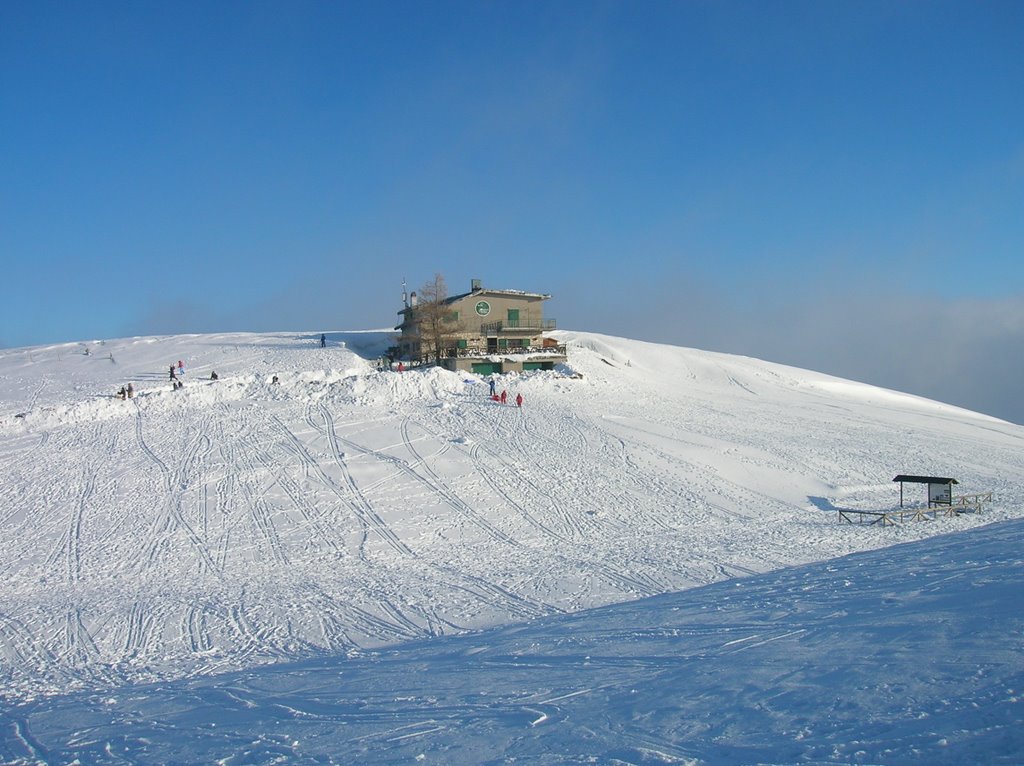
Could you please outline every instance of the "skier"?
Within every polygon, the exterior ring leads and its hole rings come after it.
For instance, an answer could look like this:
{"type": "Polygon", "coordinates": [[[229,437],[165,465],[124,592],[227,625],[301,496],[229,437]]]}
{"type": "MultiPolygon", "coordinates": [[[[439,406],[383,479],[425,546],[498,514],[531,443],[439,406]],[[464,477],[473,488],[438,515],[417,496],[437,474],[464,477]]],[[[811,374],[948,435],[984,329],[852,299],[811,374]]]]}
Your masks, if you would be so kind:
{"type": "Polygon", "coordinates": [[[175,366],[172,364],[169,369],[169,379],[172,381],[176,381],[176,375],[175,366]]]}
{"type": "Polygon", "coordinates": [[[217,380],[218,376],[215,370],[211,372],[210,380],[217,380]]]}
{"type": "Polygon", "coordinates": [[[122,400],[126,400],[126,391],[123,385],[116,394],[116,397],[122,400]]]}
{"type": "Polygon", "coordinates": [[[132,399],[134,396],[134,390],[133,385],[130,381],[126,389],[127,398],[132,399]]]}
{"type": "Polygon", "coordinates": [[[178,370],[179,374],[183,377],[185,372],[183,363],[180,359],[178,362],[178,370]]]}
{"type": "Polygon", "coordinates": [[[507,395],[507,391],[503,390],[500,395],[500,401],[502,405],[506,404],[507,395]]]}
{"type": "Polygon", "coordinates": [[[405,367],[403,362],[399,360],[398,367],[398,372],[401,373],[405,371],[405,367]]]}
{"type": "Polygon", "coordinates": [[[515,400],[517,407],[521,408],[522,406],[523,398],[521,394],[521,393],[517,394],[517,395],[515,400]]]}
{"type": "Polygon", "coordinates": [[[321,334],[320,341],[320,345],[323,349],[326,345],[326,338],[325,334],[321,334]]]}
{"type": "Polygon", "coordinates": [[[489,381],[489,388],[490,396],[493,398],[496,392],[496,382],[492,377],[489,381]]]}

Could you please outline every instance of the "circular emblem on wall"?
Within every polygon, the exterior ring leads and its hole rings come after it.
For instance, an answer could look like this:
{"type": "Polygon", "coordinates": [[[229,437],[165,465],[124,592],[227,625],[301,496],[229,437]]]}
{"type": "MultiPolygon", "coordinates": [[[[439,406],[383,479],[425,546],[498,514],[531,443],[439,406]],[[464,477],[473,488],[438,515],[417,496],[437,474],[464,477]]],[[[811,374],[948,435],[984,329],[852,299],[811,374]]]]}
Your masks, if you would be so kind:
{"type": "Polygon", "coordinates": [[[476,303],[475,309],[477,314],[481,316],[487,316],[490,312],[490,306],[488,302],[482,300],[476,303]]]}

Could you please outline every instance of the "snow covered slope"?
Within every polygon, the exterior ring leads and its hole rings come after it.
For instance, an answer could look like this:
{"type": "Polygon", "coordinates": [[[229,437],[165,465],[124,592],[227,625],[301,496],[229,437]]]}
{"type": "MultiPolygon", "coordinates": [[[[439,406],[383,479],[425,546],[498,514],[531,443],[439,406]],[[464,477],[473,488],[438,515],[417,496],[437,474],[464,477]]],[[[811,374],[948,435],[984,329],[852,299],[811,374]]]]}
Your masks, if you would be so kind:
{"type": "Polygon", "coordinates": [[[623,604],[457,637],[446,637],[345,656],[331,656],[210,677],[44,699],[0,714],[0,761],[7,763],[156,764],[529,764],[676,765],[793,764],[1019,764],[1024,750],[1024,665],[1021,658],[1024,520],[1015,520],[961,533],[623,604]]]}
{"type": "Polygon", "coordinates": [[[201,676],[315,655],[346,653],[653,596],[1022,516],[1023,428],[996,419],[910,396],[756,360],[582,333],[561,333],[569,344],[571,369],[500,378],[499,386],[526,397],[523,410],[490,402],[480,378],[441,371],[381,372],[366,360],[387,346],[387,333],[332,333],[327,349],[318,348],[319,332],[137,338],[28,349],[0,353],[0,690],[11,703],[70,690],[201,676]],[[964,492],[995,491],[996,501],[982,513],[890,528],[839,526],[834,508],[887,509],[898,503],[897,472],[955,476],[964,492]],[[184,390],[171,391],[167,367],[181,359],[187,370],[184,390]],[[110,395],[130,380],[139,393],[127,403],[110,395]]]}

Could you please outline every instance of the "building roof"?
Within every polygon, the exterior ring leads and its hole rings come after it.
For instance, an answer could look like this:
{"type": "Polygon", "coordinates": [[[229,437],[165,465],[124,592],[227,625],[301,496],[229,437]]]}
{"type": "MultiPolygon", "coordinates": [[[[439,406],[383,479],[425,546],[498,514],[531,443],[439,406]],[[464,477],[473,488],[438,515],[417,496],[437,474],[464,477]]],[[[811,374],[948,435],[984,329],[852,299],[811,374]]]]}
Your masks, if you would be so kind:
{"type": "Polygon", "coordinates": [[[935,484],[956,484],[960,483],[956,479],[944,477],[936,477],[909,475],[898,475],[892,480],[895,482],[922,483],[935,484]]]}
{"type": "MultiPolygon", "coordinates": [[[[478,297],[487,296],[521,298],[544,300],[550,299],[552,295],[516,290],[505,290],[482,288],[478,288],[471,291],[448,297],[444,300],[444,304],[448,305],[468,297],[478,297]]],[[[416,306],[407,305],[403,308],[397,311],[398,314],[404,314],[407,312],[415,310],[416,306]]]]}
{"type": "Polygon", "coordinates": [[[447,298],[445,302],[450,303],[472,296],[482,296],[486,295],[512,297],[530,298],[543,300],[550,299],[552,295],[546,294],[535,293],[518,290],[503,290],[483,288],[453,296],[447,298]]]}

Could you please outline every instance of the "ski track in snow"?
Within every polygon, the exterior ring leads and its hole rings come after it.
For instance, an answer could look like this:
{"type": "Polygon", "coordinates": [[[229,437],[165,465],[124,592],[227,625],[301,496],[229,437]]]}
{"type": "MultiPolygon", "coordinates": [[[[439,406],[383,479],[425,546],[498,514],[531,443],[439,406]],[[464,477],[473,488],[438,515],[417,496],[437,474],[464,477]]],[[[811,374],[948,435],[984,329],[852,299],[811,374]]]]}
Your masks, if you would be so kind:
{"type": "MultiPolygon", "coordinates": [[[[347,348],[317,349],[287,333],[110,340],[93,356],[48,350],[0,356],[0,428],[0,683],[8,700],[143,681],[198,677],[287,659],[357,651],[641,598],[924,537],[1018,515],[1024,466],[1021,428],[935,403],[767,363],[581,334],[567,334],[573,370],[504,377],[501,386],[526,397],[523,408],[493,403],[479,377],[436,370],[379,373],[347,348]],[[890,478],[899,471],[956,475],[964,492],[994,490],[998,499],[982,514],[894,528],[842,526],[810,501],[821,496],[837,507],[880,509],[895,502],[890,478]],[[187,359],[185,389],[172,392],[165,379],[168,362],[187,359]],[[139,393],[128,403],[108,395],[129,379],[139,393]],[[221,375],[216,383],[196,377],[212,368],[221,375]]],[[[552,724],[558,707],[542,700],[524,714],[538,727],[552,724]]],[[[425,720],[396,736],[411,738],[437,724],[425,720]]]]}

